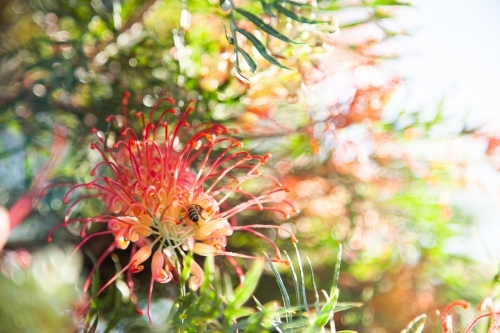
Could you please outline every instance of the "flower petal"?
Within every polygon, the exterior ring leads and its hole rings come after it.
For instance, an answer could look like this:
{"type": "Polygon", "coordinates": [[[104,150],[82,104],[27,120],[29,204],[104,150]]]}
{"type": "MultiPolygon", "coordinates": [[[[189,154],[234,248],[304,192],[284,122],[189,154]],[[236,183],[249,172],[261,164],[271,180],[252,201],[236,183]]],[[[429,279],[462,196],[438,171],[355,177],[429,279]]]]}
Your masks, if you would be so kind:
{"type": "Polygon", "coordinates": [[[198,240],[201,240],[214,237],[212,235],[216,230],[219,235],[226,236],[230,236],[233,232],[231,225],[228,223],[227,219],[221,219],[216,219],[209,222],[203,225],[198,229],[196,235],[193,237],[198,240]]]}
{"type": "Polygon", "coordinates": [[[219,234],[216,230],[215,232],[211,234],[211,238],[208,238],[201,241],[204,242],[202,243],[211,245],[219,249],[224,250],[227,244],[227,237],[219,234]]]}
{"type": "Polygon", "coordinates": [[[192,275],[188,280],[189,287],[194,290],[196,290],[200,287],[204,280],[204,273],[200,266],[194,261],[191,262],[190,271],[191,275],[192,275]]]}
{"type": "Polygon", "coordinates": [[[144,267],[145,266],[139,265],[145,261],[151,256],[152,250],[150,246],[143,246],[133,255],[130,261],[131,267],[130,265],[130,270],[132,273],[136,273],[142,271],[144,267]]]}
{"type": "Polygon", "coordinates": [[[205,244],[201,243],[195,243],[193,247],[193,252],[199,255],[208,256],[218,255],[218,249],[212,245],[205,244]]]}
{"type": "Polygon", "coordinates": [[[171,281],[172,277],[172,275],[168,273],[167,272],[163,267],[165,263],[164,256],[164,254],[159,250],[154,253],[151,266],[153,278],[158,282],[161,283],[167,283],[171,281]]]}
{"type": "Polygon", "coordinates": [[[140,238],[138,237],[142,236],[146,237],[152,234],[152,229],[147,226],[138,223],[131,226],[130,226],[128,235],[129,239],[133,242],[135,242],[140,238]]]}

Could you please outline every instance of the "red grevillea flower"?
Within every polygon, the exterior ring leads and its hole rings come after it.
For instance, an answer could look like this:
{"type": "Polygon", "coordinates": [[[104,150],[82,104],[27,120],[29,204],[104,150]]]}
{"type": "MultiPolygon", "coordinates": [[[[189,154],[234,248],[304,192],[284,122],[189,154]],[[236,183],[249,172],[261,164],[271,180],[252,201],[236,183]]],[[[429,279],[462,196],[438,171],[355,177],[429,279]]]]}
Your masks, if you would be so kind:
{"type": "MultiPolygon", "coordinates": [[[[83,223],[82,233],[83,240],[79,247],[89,239],[104,234],[114,235],[114,242],[98,260],[96,268],[114,249],[132,247],[130,262],[100,290],[102,291],[122,273],[128,271],[129,285],[132,289],[131,274],[141,271],[144,263],[151,258],[151,279],[150,296],[154,282],[165,283],[178,279],[176,262],[183,261],[189,248],[198,255],[209,256],[221,255],[226,257],[261,258],[225,251],[226,238],[236,231],[247,231],[269,242],[277,252],[272,261],[286,263],[274,242],[255,229],[276,228],[290,233],[292,241],[296,242],[295,236],[280,226],[258,224],[243,226],[234,226],[234,215],[245,210],[266,210],[278,212],[288,218],[287,213],[272,203],[286,204],[294,211],[293,206],[284,199],[285,188],[272,176],[261,174],[258,169],[271,155],[255,156],[241,150],[242,143],[228,136],[229,132],[224,126],[211,123],[190,126],[187,120],[188,116],[193,110],[191,103],[182,111],[169,107],[160,111],[161,104],[174,104],[174,100],[167,98],[160,100],[147,117],[141,112],[135,113],[142,126],[138,135],[127,122],[127,94],[123,98],[124,116],[110,116],[107,121],[119,127],[120,139],[110,144],[109,138],[96,130],[97,142],[90,147],[99,152],[103,159],[91,170],[92,181],[72,186],[63,201],[70,204],[67,210],[64,224],[83,223]],[[105,211],[102,215],[89,218],[72,218],[71,213],[83,200],[97,198],[103,201],[105,211]],[[270,179],[275,183],[275,187],[258,195],[245,191],[245,183],[259,178],[270,179]],[[86,236],[86,228],[93,223],[107,223],[107,230],[86,236]],[[78,197],[79,189],[86,189],[91,193],[78,197]],[[237,205],[231,205],[230,201],[235,197],[239,200],[237,205]]],[[[196,288],[203,282],[203,271],[194,261],[191,270],[190,286],[196,288]]],[[[88,288],[93,271],[83,288],[88,288]]]]}

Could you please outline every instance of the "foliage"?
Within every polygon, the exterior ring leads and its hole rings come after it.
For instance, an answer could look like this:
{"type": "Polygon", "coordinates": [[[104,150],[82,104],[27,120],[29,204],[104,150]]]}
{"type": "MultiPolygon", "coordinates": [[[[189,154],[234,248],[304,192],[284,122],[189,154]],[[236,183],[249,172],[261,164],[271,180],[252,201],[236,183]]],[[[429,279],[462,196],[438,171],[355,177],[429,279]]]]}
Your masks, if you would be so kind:
{"type": "MultiPolygon", "coordinates": [[[[238,232],[228,238],[227,250],[249,255],[270,251],[272,243],[292,253],[290,233],[296,233],[302,258],[309,258],[306,270],[297,251],[296,264],[285,271],[280,263],[263,270],[263,261],[254,261],[237,287],[232,277],[238,265],[245,269],[249,263],[239,259],[232,263],[208,257],[205,262],[205,279],[198,292],[186,286],[189,264],[179,268],[179,285],[164,285],[152,292],[153,326],[136,311],[146,307],[151,276],[143,272],[130,279],[116,274],[126,268],[129,252],[108,253],[110,238],[93,238],[81,249],[84,254],[82,276],[99,266],[92,278],[87,316],[69,323],[48,305],[30,309],[30,325],[47,316],[57,332],[71,324],[86,332],[135,331],[291,331],[343,330],[420,332],[440,326],[433,311],[460,297],[477,303],[488,291],[484,269],[470,258],[448,251],[449,241],[467,233],[472,220],[450,201],[450,195],[468,181],[462,172],[463,165],[447,155],[435,157],[425,153],[443,143],[434,134],[447,121],[438,107],[434,118],[426,120],[417,113],[403,112],[389,120],[383,112],[394,91],[404,83],[385,64],[399,55],[390,45],[407,32],[395,28],[398,10],[408,3],[390,0],[342,1],[294,1],[288,0],[226,1],[165,0],[96,1],[8,0],[0,6],[0,205],[10,207],[31,185],[49,153],[55,124],[63,124],[68,133],[66,153],[54,173],[53,184],[23,224],[13,232],[7,249],[43,249],[49,230],[65,220],[64,194],[70,185],[91,182],[90,172],[103,157],[90,148],[96,133],[105,151],[121,133],[105,121],[111,114],[117,119],[150,109],[163,97],[175,98],[174,112],[185,108],[187,99],[196,101],[190,121],[195,128],[204,124],[224,124],[253,156],[274,155],[260,170],[288,190],[287,198],[301,213],[295,214],[285,203],[273,211],[244,211],[235,223],[242,227],[254,224],[277,225],[282,229],[266,229],[261,238],[238,232]],[[129,109],[121,105],[124,92],[130,93],[129,109]],[[113,276],[117,278],[104,292],[99,291],[113,276]],[[321,303],[318,290],[330,290],[321,303]],[[365,306],[341,312],[362,302],[365,306]],[[293,216],[286,222],[280,211],[293,216]]],[[[48,281],[60,287],[57,297],[38,285],[34,295],[39,303],[65,308],[77,297],[68,285],[79,285],[75,279],[48,281]]],[[[80,243],[80,224],[54,233],[54,242],[63,246],[80,243]]],[[[101,200],[78,206],[78,219],[104,215],[101,200]]],[[[263,180],[253,180],[231,199],[234,206],[243,201],[246,191],[253,194],[269,185],[263,180]]],[[[474,130],[474,134],[488,141],[487,154],[498,167],[498,137],[474,130]]],[[[0,291],[23,294],[12,275],[3,275],[0,291]]],[[[53,267],[62,254],[56,251],[34,260],[32,270],[42,263],[53,267]]],[[[5,260],[6,271],[21,272],[15,261],[5,260]]],[[[39,280],[30,270],[24,274],[28,285],[39,280]]],[[[464,129],[456,135],[469,141],[471,132],[464,129]]],[[[88,233],[107,232],[92,224],[88,233]]],[[[2,313],[1,326],[13,323],[2,313]]],[[[0,310],[12,316],[8,306],[0,310]]]]}

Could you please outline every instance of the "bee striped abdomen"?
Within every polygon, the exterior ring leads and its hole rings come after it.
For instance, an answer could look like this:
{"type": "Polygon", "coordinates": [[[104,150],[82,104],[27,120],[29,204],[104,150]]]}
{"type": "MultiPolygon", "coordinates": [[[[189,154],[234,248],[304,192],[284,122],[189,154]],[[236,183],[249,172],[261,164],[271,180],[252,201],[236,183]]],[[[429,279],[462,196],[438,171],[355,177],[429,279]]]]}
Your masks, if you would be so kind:
{"type": "Polygon", "coordinates": [[[198,222],[200,217],[203,210],[203,208],[199,205],[195,204],[191,204],[187,206],[187,215],[190,220],[196,223],[198,222]]]}

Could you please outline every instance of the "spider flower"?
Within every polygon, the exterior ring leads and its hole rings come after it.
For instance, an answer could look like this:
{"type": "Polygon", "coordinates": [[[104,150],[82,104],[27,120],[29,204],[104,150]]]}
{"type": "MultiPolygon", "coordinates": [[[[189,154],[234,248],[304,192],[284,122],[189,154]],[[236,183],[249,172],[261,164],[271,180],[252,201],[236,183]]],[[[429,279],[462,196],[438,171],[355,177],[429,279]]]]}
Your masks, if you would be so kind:
{"type": "MultiPolygon", "coordinates": [[[[286,263],[274,242],[256,229],[275,228],[290,233],[292,241],[296,242],[294,235],[279,226],[258,224],[242,226],[235,226],[235,215],[245,210],[275,211],[289,218],[283,207],[294,212],[293,205],[284,199],[285,189],[274,177],[259,173],[259,168],[271,155],[257,156],[242,150],[242,143],[230,137],[226,127],[208,122],[191,127],[187,119],[193,109],[191,101],[183,111],[173,107],[159,108],[165,104],[174,105],[174,100],[167,98],[160,100],[148,115],[138,111],[135,115],[141,128],[137,133],[127,119],[127,94],[123,100],[123,116],[110,116],[106,121],[118,127],[119,139],[112,143],[109,137],[93,129],[98,141],[91,145],[91,149],[98,151],[102,158],[90,173],[93,178],[90,182],[73,186],[65,196],[64,202],[69,205],[66,212],[64,225],[82,223],[82,241],[78,248],[91,238],[106,234],[112,235],[115,240],[98,260],[96,267],[115,249],[132,248],[130,262],[120,272],[101,288],[103,290],[125,271],[129,273],[129,286],[133,287],[130,275],[143,270],[143,263],[151,259],[151,279],[150,296],[154,282],[163,283],[178,280],[177,256],[185,259],[188,249],[201,256],[219,256],[263,259],[258,257],[226,251],[227,237],[238,231],[246,231],[270,243],[276,251],[273,261],[286,263]],[[103,215],[87,218],[71,218],[72,212],[81,202],[92,198],[101,200],[104,205],[103,215]],[[275,187],[256,196],[245,189],[245,183],[257,179],[267,179],[275,183],[275,187]],[[87,227],[95,222],[107,224],[107,230],[87,235],[87,227]],[[80,196],[82,188],[90,193],[80,196]]],[[[203,271],[193,262],[189,285],[195,288],[203,282],[203,271]]],[[[93,270],[83,288],[88,289],[93,270]]]]}

